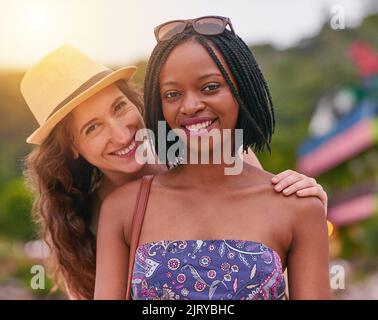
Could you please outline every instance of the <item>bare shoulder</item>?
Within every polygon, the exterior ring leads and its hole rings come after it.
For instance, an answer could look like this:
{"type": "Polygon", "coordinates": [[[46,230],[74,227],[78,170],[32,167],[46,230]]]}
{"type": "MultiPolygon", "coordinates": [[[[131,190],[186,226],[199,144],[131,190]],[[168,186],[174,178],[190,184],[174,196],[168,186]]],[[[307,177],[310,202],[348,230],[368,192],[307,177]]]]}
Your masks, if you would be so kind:
{"type": "Polygon", "coordinates": [[[246,171],[249,174],[253,176],[253,179],[256,184],[268,187],[268,186],[272,186],[272,184],[271,180],[274,175],[271,173],[267,171],[262,168],[259,168],[255,166],[247,164],[243,164],[246,171]]]}
{"type": "Polygon", "coordinates": [[[291,201],[292,211],[293,216],[298,223],[305,223],[307,224],[311,222],[326,222],[326,215],[325,211],[324,206],[318,197],[312,196],[314,197],[309,197],[301,198],[296,196],[292,198],[295,201],[291,201]]]}
{"type": "Polygon", "coordinates": [[[114,209],[123,208],[124,208],[126,203],[130,201],[136,200],[137,193],[139,189],[140,185],[142,179],[138,179],[129,182],[117,188],[110,193],[104,200],[102,206],[107,208],[109,207],[114,209]]]}
{"type": "MultiPolygon", "coordinates": [[[[271,180],[274,175],[271,173],[262,169],[257,168],[253,168],[254,177],[256,177],[256,182],[265,195],[272,199],[271,204],[282,208],[286,208],[285,213],[297,224],[303,223],[307,224],[312,221],[325,222],[326,216],[324,206],[318,197],[299,197],[294,194],[289,196],[284,195],[275,191],[271,180]]],[[[282,214],[282,209],[278,211],[282,214]]]]}
{"type": "Polygon", "coordinates": [[[288,197],[284,197],[289,208],[290,208],[289,215],[294,239],[299,235],[309,234],[316,235],[320,235],[320,233],[326,233],[326,215],[324,207],[322,203],[319,198],[315,197],[309,197],[303,198],[293,195],[288,197]]]}
{"type": "MultiPolygon", "coordinates": [[[[122,186],[117,188],[110,193],[103,201],[101,206],[100,217],[100,223],[105,220],[108,221],[115,225],[123,226],[123,230],[124,234],[128,235],[132,225],[133,214],[138,192],[140,187],[141,179],[136,179],[138,180],[131,181],[122,186]]],[[[129,239],[126,239],[127,244],[129,239]]]]}

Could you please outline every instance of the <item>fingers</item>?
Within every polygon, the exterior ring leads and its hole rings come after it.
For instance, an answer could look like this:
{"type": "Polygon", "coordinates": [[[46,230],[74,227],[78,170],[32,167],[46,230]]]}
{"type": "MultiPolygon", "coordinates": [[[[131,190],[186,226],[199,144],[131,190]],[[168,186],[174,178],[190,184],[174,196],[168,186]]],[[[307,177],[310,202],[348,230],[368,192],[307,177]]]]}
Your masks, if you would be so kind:
{"type": "Polygon", "coordinates": [[[318,196],[320,195],[320,189],[318,187],[310,186],[312,187],[303,188],[297,191],[296,194],[301,197],[318,196]]]}
{"type": "Polygon", "coordinates": [[[297,172],[289,169],[282,172],[278,174],[272,178],[272,183],[276,184],[274,187],[275,191],[282,192],[285,196],[289,196],[295,193],[300,197],[307,197],[314,196],[320,199],[324,206],[326,215],[327,213],[328,198],[327,194],[322,187],[314,178],[308,177],[297,172]]]}
{"type": "Polygon", "coordinates": [[[296,172],[292,172],[292,173],[281,174],[280,179],[275,186],[274,189],[279,192],[283,190],[301,180],[305,180],[302,175],[296,172]]]}
{"type": "Polygon", "coordinates": [[[298,179],[300,180],[296,182],[283,189],[282,193],[283,192],[286,195],[290,195],[300,190],[304,189],[308,189],[312,187],[314,187],[313,186],[312,182],[307,179],[298,179]]]}
{"type": "Polygon", "coordinates": [[[302,197],[315,196],[319,198],[324,205],[327,205],[328,199],[327,193],[324,190],[321,185],[317,184],[318,185],[306,188],[301,188],[303,189],[299,190],[296,192],[298,196],[302,197]]]}
{"type": "Polygon", "coordinates": [[[297,191],[296,194],[296,195],[300,197],[304,197],[315,196],[319,198],[323,204],[325,209],[326,216],[327,216],[328,198],[327,194],[324,190],[321,185],[317,184],[317,186],[314,186],[307,188],[302,189],[297,191]]]}
{"type": "Polygon", "coordinates": [[[319,198],[323,204],[323,205],[327,206],[328,201],[328,197],[326,192],[324,190],[321,185],[318,184],[317,186],[314,186],[307,188],[302,189],[297,191],[296,194],[301,197],[304,197],[315,196],[319,198]]]}
{"type": "Polygon", "coordinates": [[[286,170],[276,175],[272,178],[272,182],[274,183],[278,183],[279,182],[283,179],[294,173],[294,171],[289,169],[287,170],[286,170]]]}

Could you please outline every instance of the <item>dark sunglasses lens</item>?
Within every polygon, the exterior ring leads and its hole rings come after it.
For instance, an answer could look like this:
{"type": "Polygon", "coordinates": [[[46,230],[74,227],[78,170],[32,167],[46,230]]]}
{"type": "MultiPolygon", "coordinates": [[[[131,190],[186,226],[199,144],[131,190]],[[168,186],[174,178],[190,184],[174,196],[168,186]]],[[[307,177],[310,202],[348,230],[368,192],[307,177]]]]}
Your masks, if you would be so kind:
{"type": "Polygon", "coordinates": [[[176,34],[183,32],[185,28],[185,23],[183,22],[171,22],[161,27],[158,32],[158,39],[162,41],[170,39],[170,38],[176,34]]]}
{"type": "Polygon", "coordinates": [[[195,22],[194,27],[197,32],[201,34],[208,35],[213,35],[222,33],[224,30],[224,24],[222,19],[213,17],[207,17],[209,18],[204,18],[200,19],[195,22]]]}

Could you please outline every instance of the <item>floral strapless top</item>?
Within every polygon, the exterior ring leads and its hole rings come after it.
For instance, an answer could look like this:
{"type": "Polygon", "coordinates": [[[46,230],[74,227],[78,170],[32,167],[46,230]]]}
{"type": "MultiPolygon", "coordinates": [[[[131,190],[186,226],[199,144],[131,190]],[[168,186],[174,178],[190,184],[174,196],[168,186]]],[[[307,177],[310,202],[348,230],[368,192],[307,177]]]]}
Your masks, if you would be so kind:
{"type": "Polygon", "coordinates": [[[261,243],[243,240],[161,240],[140,245],[136,251],[132,281],[131,299],[136,300],[243,300],[266,299],[283,299],[285,292],[285,282],[280,257],[277,252],[261,243]]]}

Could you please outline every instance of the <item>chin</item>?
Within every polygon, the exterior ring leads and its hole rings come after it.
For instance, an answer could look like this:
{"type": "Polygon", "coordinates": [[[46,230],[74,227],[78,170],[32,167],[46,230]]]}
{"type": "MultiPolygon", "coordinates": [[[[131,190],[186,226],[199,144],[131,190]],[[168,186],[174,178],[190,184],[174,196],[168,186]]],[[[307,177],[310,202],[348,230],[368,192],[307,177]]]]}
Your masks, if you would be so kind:
{"type": "Polygon", "coordinates": [[[121,166],[117,166],[116,170],[114,171],[117,171],[125,173],[129,173],[131,174],[139,172],[144,166],[144,164],[140,164],[135,161],[132,162],[134,163],[130,163],[126,165],[121,166]]]}

